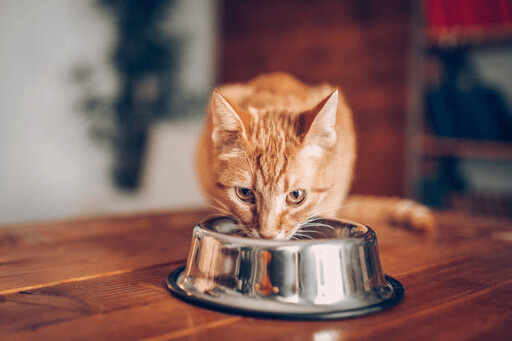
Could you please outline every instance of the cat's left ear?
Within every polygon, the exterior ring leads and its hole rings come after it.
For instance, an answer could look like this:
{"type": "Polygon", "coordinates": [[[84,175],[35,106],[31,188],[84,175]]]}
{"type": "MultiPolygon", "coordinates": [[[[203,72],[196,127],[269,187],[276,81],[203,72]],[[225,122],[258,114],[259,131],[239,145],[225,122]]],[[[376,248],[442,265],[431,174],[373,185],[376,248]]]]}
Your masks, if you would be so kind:
{"type": "Polygon", "coordinates": [[[336,130],[336,122],[338,102],[338,90],[335,90],[311,110],[301,114],[299,118],[300,134],[305,134],[306,142],[314,144],[327,149],[332,147],[335,145],[337,137],[336,130]]]}
{"type": "Polygon", "coordinates": [[[251,116],[238,108],[227,100],[218,90],[214,90],[211,99],[212,121],[215,129],[233,132],[245,133],[245,128],[251,116]]]}
{"type": "Polygon", "coordinates": [[[212,123],[212,141],[219,154],[234,155],[242,151],[244,141],[246,138],[246,126],[250,119],[250,115],[229,102],[218,90],[214,90],[212,95],[210,111],[212,123]]]}

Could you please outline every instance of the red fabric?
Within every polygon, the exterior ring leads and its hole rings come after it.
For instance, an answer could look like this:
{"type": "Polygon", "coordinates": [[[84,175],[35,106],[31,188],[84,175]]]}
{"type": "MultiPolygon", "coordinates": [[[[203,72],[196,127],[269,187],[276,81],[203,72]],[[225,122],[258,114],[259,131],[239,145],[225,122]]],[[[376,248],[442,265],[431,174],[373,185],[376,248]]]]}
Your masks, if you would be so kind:
{"type": "Polygon", "coordinates": [[[461,26],[484,27],[489,25],[504,24],[512,24],[512,7],[511,0],[424,0],[426,19],[428,26],[434,28],[447,28],[455,26],[461,26]]]}

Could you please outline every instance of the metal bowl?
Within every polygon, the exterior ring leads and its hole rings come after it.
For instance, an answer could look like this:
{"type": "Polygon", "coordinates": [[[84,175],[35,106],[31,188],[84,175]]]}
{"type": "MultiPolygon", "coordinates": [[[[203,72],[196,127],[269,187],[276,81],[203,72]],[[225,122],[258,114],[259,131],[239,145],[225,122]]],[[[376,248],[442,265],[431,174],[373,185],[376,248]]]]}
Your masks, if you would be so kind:
{"type": "Polygon", "coordinates": [[[326,319],[350,317],[373,313],[395,305],[403,298],[404,289],[398,281],[384,274],[381,268],[375,232],[368,227],[360,224],[334,219],[318,219],[315,227],[308,227],[308,231],[301,234],[302,239],[284,241],[251,239],[237,236],[238,230],[235,221],[227,217],[221,217],[200,222],[193,230],[193,239],[186,266],[180,266],[167,277],[167,286],[173,294],[187,301],[216,310],[259,316],[295,319],[326,319]]]}

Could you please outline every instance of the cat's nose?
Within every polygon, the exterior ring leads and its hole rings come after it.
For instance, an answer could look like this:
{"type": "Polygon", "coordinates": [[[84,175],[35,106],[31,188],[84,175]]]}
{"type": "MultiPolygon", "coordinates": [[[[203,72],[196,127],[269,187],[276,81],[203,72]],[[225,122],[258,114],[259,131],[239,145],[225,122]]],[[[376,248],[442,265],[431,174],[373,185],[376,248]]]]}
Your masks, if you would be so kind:
{"type": "Polygon", "coordinates": [[[276,235],[275,233],[258,231],[259,236],[263,239],[267,239],[272,240],[270,239],[275,239],[276,235]]]}
{"type": "Polygon", "coordinates": [[[256,229],[261,239],[274,239],[278,236],[279,232],[277,228],[276,223],[278,216],[276,211],[272,209],[267,208],[260,210],[259,215],[259,223],[256,229]]]}

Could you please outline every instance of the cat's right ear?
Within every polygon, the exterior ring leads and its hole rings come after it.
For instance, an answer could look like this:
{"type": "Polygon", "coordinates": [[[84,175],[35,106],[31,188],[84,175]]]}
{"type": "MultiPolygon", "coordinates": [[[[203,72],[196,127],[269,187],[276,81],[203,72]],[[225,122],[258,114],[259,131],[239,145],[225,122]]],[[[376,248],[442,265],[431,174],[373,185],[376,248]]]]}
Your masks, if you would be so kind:
{"type": "Polygon", "coordinates": [[[307,143],[328,149],[334,146],[336,142],[336,124],[338,100],[338,90],[334,90],[330,95],[325,98],[313,109],[302,114],[299,118],[299,123],[300,129],[299,134],[303,134],[307,143]]]}
{"type": "Polygon", "coordinates": [[[242,110],[237,108],[226,99],[218,90],[214,90],[211,99],[210,109],[212,128],[212,141],[218,150],[226,152],[229,148],[231,153],[238,151],[241,147],[242,142],[246,137],[246,126],[249,122],[250,116],[242,110]]]}

